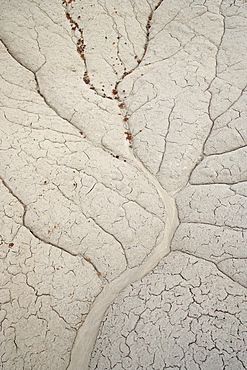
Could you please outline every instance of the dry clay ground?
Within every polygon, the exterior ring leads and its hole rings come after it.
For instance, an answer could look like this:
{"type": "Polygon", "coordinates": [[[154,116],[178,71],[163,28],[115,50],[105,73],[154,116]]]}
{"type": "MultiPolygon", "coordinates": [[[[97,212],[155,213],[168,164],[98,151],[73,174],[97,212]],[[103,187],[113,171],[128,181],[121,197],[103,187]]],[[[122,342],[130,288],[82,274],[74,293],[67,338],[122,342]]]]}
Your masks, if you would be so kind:
{"type": "Polygon", "coordinates": [[[247,3],[243,0],[66,0],[1,0],[0,9],[1,26],[0,81],[1,94],[0,139],[1,146],[0,239],[1,269],[0,311],[1,333],[1,369],[83,370],[90,369],[109,370],[141,369],[234,370],[247,369],[247,249],[246,245],[247,109],[247,59],[246,55],[247,3]]]}

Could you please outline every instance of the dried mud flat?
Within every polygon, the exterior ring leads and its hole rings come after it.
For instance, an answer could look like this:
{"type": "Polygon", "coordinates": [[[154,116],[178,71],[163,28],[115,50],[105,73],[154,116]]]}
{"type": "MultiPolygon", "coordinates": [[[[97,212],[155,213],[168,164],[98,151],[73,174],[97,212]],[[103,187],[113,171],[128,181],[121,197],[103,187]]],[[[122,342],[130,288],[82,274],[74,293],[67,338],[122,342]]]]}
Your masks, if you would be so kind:
{"type": "Polygon", "coordinates": [[[1,312],[1,369],[135,370],[139,369],[238,370],[247,369],[247,245],[247,188],[246,184],[247,172],[247,64],[246,47],[247,25],[247,3],[243,0],[180,0],[176,1],[156,0],[96,1],[80,0],[2,0],[0,16],[0,96],[1,102],[0,133],[0,198],[1,312]]]}

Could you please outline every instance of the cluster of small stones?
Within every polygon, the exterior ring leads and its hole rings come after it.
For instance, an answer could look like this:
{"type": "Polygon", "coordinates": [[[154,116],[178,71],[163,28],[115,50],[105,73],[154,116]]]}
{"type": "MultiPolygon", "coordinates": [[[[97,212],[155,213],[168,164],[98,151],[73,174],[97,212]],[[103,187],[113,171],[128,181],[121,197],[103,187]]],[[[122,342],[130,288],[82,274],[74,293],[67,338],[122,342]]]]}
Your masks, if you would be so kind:
{"type": "MultiPolygon", "coordinates": [[[[118,89],[119,84],[126,76],[133,71],[126,71],[126,68],[124,68],[125,72],[122,75],[120,79],[116,82],[115,87],[112,91],[113,97],[107,96],[104,92],[103,94],[97,90],[95,86],[91,83],[90,78],[88,74],[87,67],[85,52],[86,45],[84,41],[83,30],[75,20],[74,21],[68,11],[66,11],[66,17],[70,23],[72,32],[77,30],[80,34],[80,36],[77,42],[77,51],[82,59],[84,63],[86,71],[84,73],[83,80],[85,84],[90,85],[90,89],[96,91],[94,92],[102,97],[102,98],[113,99],[117,100],[119,103],[118,105],[121,110],[125,110],[124,114],[120,113],[118,114],[123,116],[123,120],[124,126],[127,130],[123,133],[126,135],[126,140],[129,141],[129,147],[132,148],[132,135],[130,131],[128,125],[126,128],[126,125],[129,119],[129,115],[126,109],[124,102],[122,102],[119,96],[118,89]]],[[[68,6],[71,3],[76,0],[68,0],[70,1],[63,0],[62,4],[66,6],[66,10],[68,6]]],[[[152,17],[150,14],[147,24],[146,28],[149,36],[150,22],[152,17]]],[[[138,55],[134,55],[138,65],[141,63],[141,59],[138,59],[138,55]]],[[[119,157],[117,154],[116,156],[111,153],[114,157],[118,159],[119,157]]],[[[83,134],[85,139],[86,137],[83,132],[80,132],[81,136],[83,134]]],[[[82,17],[78,16],[78,20],[82,17]]]]}

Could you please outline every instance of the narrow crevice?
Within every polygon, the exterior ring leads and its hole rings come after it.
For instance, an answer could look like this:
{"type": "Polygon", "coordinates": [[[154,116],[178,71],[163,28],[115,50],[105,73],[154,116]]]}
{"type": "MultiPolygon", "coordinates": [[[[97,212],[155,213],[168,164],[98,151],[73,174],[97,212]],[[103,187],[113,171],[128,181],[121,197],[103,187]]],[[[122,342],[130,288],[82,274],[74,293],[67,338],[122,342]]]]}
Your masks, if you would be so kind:
{"type": "Polygon", "coordinates": [[[182,221],[179,223],[184,224],[195,224],[204,225],[208,225],[213,227],[224,228],[231,230],[243,232],[247,230],[247,228],[236,226],[227,225],[223,224],[221,225],[217,224],[213,224],[209,222],[195,221],[182,221]]]}
{"type": "Polygon", "coordinates": [[[171,125],[171,116],[174,110],[175,106],[175,100],[172,108],[168,116],[168,125],[166,135],[164,137],[164,146],[162,156],[158,170],[156,174],[156,176],[160,173],[162,164],[163,164],[164,158],[166,153],[167,141],[167,137],[168,137],[171,125]]]}
{"type": "Polygon", "coordinates": [[[46,240],[45,239],[40,237],[27,225],[25,220],[27,211],[27,207],[24,203],[14,192],[11,188],[1,176],[0,179],[5,187],[14,198],[18,200],[18,201],[22,206],[23,208],[22,223],[25,228],[29,230],[29,231],[35,238],[39,240],[39,241],[52,246],[61,250],[75,257],[78,256],[78,255],[67,250],[61,247],[56,244],[46,240]]]}
{"type": "Polygon", "coordinates": [[[239,95],[227,108],[227,109],[222,112],[217,116],[215,117],[213,121],[215,122],[216,120],[224,114],[230,109],[234,106],[243,95],[246,91],[247,93],[247,85],[245,85],[242,90],[238,89],[240,90],[240,94],[239,95]]]}
{"type": "Polygon", "coordinates": [[[219,157],[225,154],[226,154],[230,153],[235,152],[246,147],[247,147],[247,145],[245,144],[241,145],[243,146],[239,146],[235,148],[221,152],[212,153],[208,154],[204,154],[204,157],[207,158],[213,157],[215,156],[219,156],[219,157]]]}
{"type": "MultiPolygon", "coordinates": [[[[38,95],[39,94],[40,95],[46,105],[60,118],[68,123],[69,125],[74,127],[78,132],[81,136],[82,140],[84,140],[94,146],[102,150],[106,153],[114,157],[115,158],[122,160],[125,162],[128,161],[123,156],[123,158],[118,155],[112,153],[112,151],[108,149],[102,144],[103,145],[98,145],[86,136],[86,134],[82,131],[80,127],[64,116],[61,115],[54,106],[49,103],[46,98],[44,94],[42,93],[40,89],[40,85],[36,73],[34,73],[34,77],[36,82],[38,95]]],[[[63,132],[57,131],[61,133],[63,132]]]]}
{"type": "Polygon", "coordinates": [[[97,276],[107,281],[108,281],[106,277],[102,275],[90,258],[84,257],[86,256],[79,254],[81,253],[74,253],[62,247],[57,244],[47,240],[46,239],[39,236],[27,225],[25,220],[27,211],[27,207],[21,199],[15,194],[11,188],[1,176],[0,179],[1,180],[3,184],[9,192],[22,206],[23,207],[22,224],[36,239],[43,243],[47,245],[53,246],[53,247],[62,251],[74,257],[79,257],[83,258],[83,260],[91,265],[97,274],[97,276]]]}
{"type": "Polygon", "coordinates": [[[247,177],[246,179],[235,181],[236,182],[231,181],[231,182],[226,180],[223,182],[224,181],[207,182],[191,182],[190,180],[189,185],[193,186],[216,185],[226,185],[231,186],[236,185],[238,184],[247,182],[247,177]]]}
{"type": "Polygon", "coordinates": [[[127,269],[129,265],[129,264],[127,256],[123,245],[121,241],[112,233],[108,231],[97,222],[94,218],[90,217],[99,228],[101,229],[107,234],[113,237],[116,241],[121,247],[121,249],[125,258],[126,266],[127,269]]]}
{"type": "MultiPolygon", "coordinates": [[[[77,206],[79,207],[80,211],[85,218],[89,220],[92,220],[97,227],[99,227],[102,231],[111,236],[115,239],[115,240],[120,246],[126,261],[126,266],[128,266],[128,262],[127,257],[125,252],[124,247],[121,241],[112,233],[108,231],[101,225],[97,222],[95,218],[94,218],[89,214],[88,216],[83,210],[81,206],[73,202],[73,199],[70,198],[63,193],[59,186],[53,183],[53,184],[58,190],[62,195],[64,197],[68,200],[73,203],[77,206]]],[[[100,277],[101,274],[94,264],[92,262],[90,258],[85,258],[85,260],[91,263],[97,272],[100,277]]],[[[96,181],[92,188],[97,184],[97,180],[95,179],[96,181]]],[[[104,186],[105,186],[103,183],[101,184],[104,186]]],[[[91,188],[89,192],[93,189],[91,188]]],[[[111,188],[105,187],[109,189],[111,188]]],[[[86,196],[88,194],[87,192],[86,196]]]]}
{"type": "Polygon", "coordinates": [[[217,268],[218,271],[231,280],[235,283],[236,283],[242,287],[246,289],[247,287],[239,282],[220,268],[219,267],[217,263],[212,261],[209,259],[204,257],[198,256],[195,254],[181,250],[175,249],[171,250],[174,252],[179,252],[186,255],[194,257],[200,260],[205,261],[213,265],[217,268]]]}
{"type": "Polygon", "coordinates": [[[38,71],[34,71],[29,68],[18,59],[20,58],[18,58],[10,51],[8,46],[7,45],[3,40],[4,39],[0,39],[0,40],[4,46],[9,55],[20,65],[28,71],[34,74],[38,71]]]}
{"type": "Polygon", "coordinates": [[[213,96],[213,95],[210,91],[210,89],[213,83],[217,77],[218,63],[218,56],[223,40],[225,33],[226,26],[225,25],[225,16],[221,13],[223,20],[223,29],[220,41],[217,50],[215,57],[215,75],[211,81],[207,89],[206,90],[210,95],[210,97],[208,107],[208,116],[211,122],[211,126],[202,145],[201,154],[193,167],[190,172],[186,184],[176,191],[176,193],[180,192],[182,190],[189,184],[190,184],[190,181],[192,174],[197,166],[201,163],[206,156],[205,151],[205,147],[206,143],[210,136],[214,127],[215,122],[216,118],[214,119],[212,118],[211,111],[211,107],[213,96]]]}
{"type": "Polygon", "coordinates": [[[91,264],[91,265],[94,269],[98,277],[102,278],[103,280],[108,282],[109,284],[108,278],[107,280],[106,276],[102,275],[102,274],[98,269],[95,264],[92,260],[91,258],[87,257],[86,258],[84,254],[83,256],[82,256],[84,260],[90,264],[91,264]]]}

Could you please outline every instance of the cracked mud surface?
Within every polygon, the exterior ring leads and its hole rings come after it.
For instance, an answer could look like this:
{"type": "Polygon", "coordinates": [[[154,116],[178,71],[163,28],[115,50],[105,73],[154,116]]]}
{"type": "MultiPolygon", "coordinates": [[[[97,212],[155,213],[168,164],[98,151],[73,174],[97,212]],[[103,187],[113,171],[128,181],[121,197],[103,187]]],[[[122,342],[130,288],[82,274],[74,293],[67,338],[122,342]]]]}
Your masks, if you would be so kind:
{"type": "Polygon", "coordinates": [[[153,369],[238,370],[247,368],[246,344],[247,298],[246,200],[247,162],[246,88],[247,84],[246,33],[247,5],[244,0],[202,1],[130,0],[126,1],[32,0],[2,0],[0,23],[1,132],[0,191],[1,319],[1,369],[153,369]]]}

